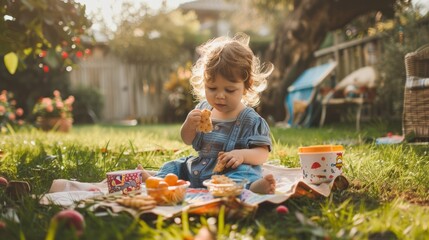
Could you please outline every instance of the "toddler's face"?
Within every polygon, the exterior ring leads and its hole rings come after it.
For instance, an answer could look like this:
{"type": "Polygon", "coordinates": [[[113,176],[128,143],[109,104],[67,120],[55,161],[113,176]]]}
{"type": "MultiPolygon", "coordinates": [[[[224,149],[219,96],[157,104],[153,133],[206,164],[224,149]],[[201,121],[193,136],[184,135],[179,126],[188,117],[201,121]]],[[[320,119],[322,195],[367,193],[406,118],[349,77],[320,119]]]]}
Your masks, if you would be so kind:
{"type": "Polygon", "coordinates": [[[205,84],[205,90],[206,98],[209,104],[218,111],[226,116],[234,116],[240,112],[242,108],[241,100],[243,96],[244,92],[244,83],[242,80],[235,82],[231,82],[226,79],[219,74],[214,78],[214,81],[207,81],[205,84]]]}

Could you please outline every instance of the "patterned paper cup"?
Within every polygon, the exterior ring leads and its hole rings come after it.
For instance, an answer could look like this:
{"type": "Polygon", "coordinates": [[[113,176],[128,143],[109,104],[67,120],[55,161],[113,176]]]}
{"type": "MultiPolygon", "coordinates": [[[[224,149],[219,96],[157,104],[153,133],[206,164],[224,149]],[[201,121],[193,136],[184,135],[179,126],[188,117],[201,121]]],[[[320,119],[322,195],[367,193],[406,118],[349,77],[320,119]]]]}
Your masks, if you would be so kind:
{"type": "Polygon", "coordinates": [[[109,172],[105,175],[107,175],[107,181],[109,193],[120,192],[124,193],[122,194],[127,194],[131,191],[139,190],[142,182],[142,174],[141,170],[123,170],[121,171],[109,172]]]}
{"type": "Polygon", "coordinates": [[[343,158],[344,148],[340,145],[313,145],[315,146],[301,147],[298,149],[299,154],[300,162],[304,180],[312,184],[329,183],[338,176],[342,174],[343,158]]]}

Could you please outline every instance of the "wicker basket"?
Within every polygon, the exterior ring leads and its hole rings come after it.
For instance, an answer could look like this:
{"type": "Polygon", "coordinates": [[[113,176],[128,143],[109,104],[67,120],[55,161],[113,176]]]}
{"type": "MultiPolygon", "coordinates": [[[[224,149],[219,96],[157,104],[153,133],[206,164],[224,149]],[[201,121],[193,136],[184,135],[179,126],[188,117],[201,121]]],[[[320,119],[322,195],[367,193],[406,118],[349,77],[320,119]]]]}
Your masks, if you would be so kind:
{"type": "Polygon", "coordinates": [[[421,47],[414,52],[409,53],[405,55],[406,80],[406,84],[404,92],[403,124],[403,134],[411,141],[429,141],[429,44],[428,44],[421,47]]]}

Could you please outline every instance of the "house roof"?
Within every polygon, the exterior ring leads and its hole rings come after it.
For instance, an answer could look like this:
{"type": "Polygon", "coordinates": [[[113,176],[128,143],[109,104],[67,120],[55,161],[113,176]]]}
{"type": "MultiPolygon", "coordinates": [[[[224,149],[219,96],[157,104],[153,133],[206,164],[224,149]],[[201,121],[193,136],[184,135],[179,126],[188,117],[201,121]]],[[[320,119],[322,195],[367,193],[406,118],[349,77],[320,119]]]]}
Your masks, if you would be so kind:
{"type": "Polygon", "coordinates": [[[179,9],[187,10],[202,11],[211,11],[215,12],[228,11],[233,11],[238,9],[238,5],[236,4],[229,3],[222,0],[198,0],[194,1],[185,3],[179,5],[179,9]]]}

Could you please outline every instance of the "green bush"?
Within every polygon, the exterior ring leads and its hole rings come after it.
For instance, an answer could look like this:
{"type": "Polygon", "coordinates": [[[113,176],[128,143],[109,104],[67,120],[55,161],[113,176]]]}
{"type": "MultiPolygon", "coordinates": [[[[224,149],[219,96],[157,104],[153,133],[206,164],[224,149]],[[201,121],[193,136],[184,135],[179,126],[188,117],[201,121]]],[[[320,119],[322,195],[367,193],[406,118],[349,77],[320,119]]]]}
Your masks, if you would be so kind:
{"type": "Polygon", "coordinates": [[[398,26],[391,31],[385,33],[381,43],[383,47],[383,52],[377,67],[383,74],[381,83],[378,89],[379,99],[377,104],[384,114],[385,114],[389,117],[393,116],[399,119],[402,115],[403,109],[403,98],[406,75],[404,58],[407,53],[412,52],[423,45],[429,43],[429,15],[419,20],[416,20],[415,12],[412,11],[398,17],[398,26]]]}
{"type": "Polygon", "coordinates": [[[72,90],[72,94],[75,98],[75,101],[73,105],[73,109],[74,123],[93,123],[97,122],[101,115],[102,110],[104,105],[102,94],[96,89],[88,87],[80,86],[72,90]]]}

